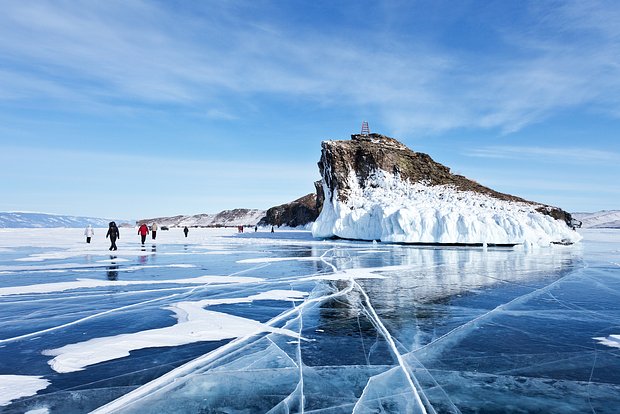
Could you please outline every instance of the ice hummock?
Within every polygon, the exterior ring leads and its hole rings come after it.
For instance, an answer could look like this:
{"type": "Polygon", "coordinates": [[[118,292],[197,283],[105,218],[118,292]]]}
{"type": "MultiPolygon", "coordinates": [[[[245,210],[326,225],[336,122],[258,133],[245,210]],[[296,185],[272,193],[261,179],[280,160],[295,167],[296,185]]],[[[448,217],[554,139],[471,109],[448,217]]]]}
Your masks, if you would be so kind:
{"type": "Polygon", "coordinates": [[[500,200],[481,193],[459,190],[451,186],[443,185],[431,186],[421,182],[413,183],[403,180],[399,176],[378,169],[367,179],[363,187],[359,184],[356,175],[351,171],[348,181],[350,191],[348,199],[344,202],[339,200],[336,189],[333,194],[324,183],[325,200],[321,213],[311,229],[315,237],[336,237],[361,240],[380,240],[386,242],[409,243],[475,244],[528,244],[542,246],[555,242],[574,243],[582,237],[562,222],[535,210],[542,205],[533,205],[521,202],[500,200]]]}

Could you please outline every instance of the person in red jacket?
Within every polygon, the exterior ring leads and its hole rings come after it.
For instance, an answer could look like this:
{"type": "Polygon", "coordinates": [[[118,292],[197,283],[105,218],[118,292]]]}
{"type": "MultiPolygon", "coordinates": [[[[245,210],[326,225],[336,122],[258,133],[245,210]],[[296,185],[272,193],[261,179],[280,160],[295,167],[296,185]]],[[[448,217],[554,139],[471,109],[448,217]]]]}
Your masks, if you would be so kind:
{"type": "Polygon", "coordinates": [[[139,228],[138,231],[138,233],[141,237],[141,243],[144,244],[147,236],[149,232],[148,226],[147,225],[143,223],[139,228]]]}

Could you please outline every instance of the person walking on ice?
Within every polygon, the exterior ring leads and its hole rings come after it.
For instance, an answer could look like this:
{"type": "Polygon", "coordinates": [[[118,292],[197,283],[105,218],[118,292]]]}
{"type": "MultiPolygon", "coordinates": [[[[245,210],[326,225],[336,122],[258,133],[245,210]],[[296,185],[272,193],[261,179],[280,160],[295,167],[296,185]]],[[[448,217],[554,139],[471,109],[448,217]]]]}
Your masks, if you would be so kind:
{"type": "Polygon", "coordinates": [[[94,231],[92,227],[93,226],[89,224],[84,231],[84,235],[86,236],[86,243],[90,244],[91,240],[91,239],[94,235],[94,231]]]}
{"type": "Polygon", "coordinates": [[[157,223],[152,223],[151,228],[152,236],[152,240],[154,240],[156,239],[156,235],[158,228],[158,227],[157,223]]]}
{"type": "Polygon", "coordinates": [[[189,230],[187,226],[185,226],[183,230],[184,234],[187,239],[188,235],[189,230]]]}
{"type": "Polygon", "coordinates": [[[138,232],[138,233],[141,237],[141,244],[144,244],[147,236],[149,232],[149,230],[146,224],[144,223],[139,227],[138,232]]]}
{"type": "Polygon", "coordinates": [[[106,238],[110,237],[111,245],[109,249],[110,251],[115,250],[117,250],[116,241],[118,239],[120,239],[120,233],[118,227],[117,227],[115,222],[110,222],[108,231],[106,235],[106,238]]]}

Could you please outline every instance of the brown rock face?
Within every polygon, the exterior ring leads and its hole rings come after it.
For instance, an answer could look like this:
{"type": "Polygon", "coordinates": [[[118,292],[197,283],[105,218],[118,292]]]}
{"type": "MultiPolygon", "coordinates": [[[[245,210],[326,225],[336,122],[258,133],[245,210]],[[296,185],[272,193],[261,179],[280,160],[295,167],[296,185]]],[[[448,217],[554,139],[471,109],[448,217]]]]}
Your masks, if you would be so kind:
{"type": "Polygon", "coordinates": [[[484,194],[501,200],[519,202],[538,206],[537,210],[558,220],[564,221],[570,225],[571,217],[569,213],[556,207],[545,205],[493,190],[463,176],[451,173],[449,168],[433,160],[429,155],[412,151],[400,142],[392,138],[373,133],[368,135],[352,135],[350,141],[322,141],[322,155],[318,164],[323,180],[330,191],[330,198],[336,193],[340,201],[347,201],[351,190],[347,179],[351,173],[355,174],[362,187],[371,174],[378,170],[382,170],[399,176],[404,180],[414,183],[421,182],[431,186],[442,185],[449,185],[463,191],[470,191],[484,194]]]}
{"type": "Polygon", "coordinates": [[[317,209],[317,194],[311,193],[291,202],[268,209],[264,218],[257,224],[260,226],[282,226],[297,227],[315,221],[318,216],[320,210],[317,209]]]}

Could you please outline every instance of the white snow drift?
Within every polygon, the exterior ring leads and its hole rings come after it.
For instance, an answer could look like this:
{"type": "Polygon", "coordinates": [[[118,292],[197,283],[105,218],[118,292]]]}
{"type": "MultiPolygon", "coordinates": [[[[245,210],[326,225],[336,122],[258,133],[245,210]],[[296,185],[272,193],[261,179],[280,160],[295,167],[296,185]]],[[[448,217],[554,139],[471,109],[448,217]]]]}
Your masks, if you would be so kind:
{"type": "Polygon", "coordinates": [[[194,284],[198,285],[217,284],[246,283],[254,283],[263,281],[263,279],[252,277],[230,276],[204,275],[199,277],[179,279],[122,281],[116,280],[78,279],[74,281],[51,283],[45,283],[33,285],[21,286],[12,286],[0,288],[0,297],[5,296],[24,294],[34,294],[60,292],[76,289],[89,288],[130,286],[139,285],[168,284],[194,284]]]}
{"type": "Polygon", "coordinates": [[[256,300],[284,300],[293,301],[302,300],[308,293],[297,291],[274,290],[247,297],[222,299],[213,299],[191,302],[180,302],[167,307],[175,313],[177,324],[167,327],[107,337],[94,338],[84,342],[69,344],[60,348],[43,351],[43,355],[56,356],[47,363],[57,372],[64,373],[82,370],[87,366],[128,356],[131,351],[147,348],[176,346],[205,341],[214,341],[268,332],[299,338],[298,334],[287,329],[273,327],[254,320],[224,313],[206,310],[202,307],[220,304],[247,303],[256,300]]]}
{"type": "Polygon", "coordinates": [[[39,391],[46,388],[50,385],[49,381],[40,376],[7,375],[0,375],[0,406],[4,406],[9,405],[12,401],[23,397],[35,395],[39,391]]]}
{"type": "Polygon", "coordinates": [[[596,340],[597,340],[599,344],[605,345],[611,347],[620,348],[620,335],[613,335],[613,334],[606,337],[598,337],[592,338],[596,340]]]}
{"type": "Polygon", "coordinates": [[[350,174],[348,181],[351,192],[346,202],[339,201],[337,191],[332,195],[330,190],[324,183],[325,201],[321,213],[311,230],[315,237],[338,237],[352,239],[410,243],[447,243],[530,244],[542,246],[561,241],[578,242],[582,237],[561,221],[536,211],[537,205],[499,200],[483,194],[459,190],[451,186],[432,186],[421,183],[412,184],[390,173],[378,170],[366,181],[364,188],[360,186],[354,172],[350,174]]]}

